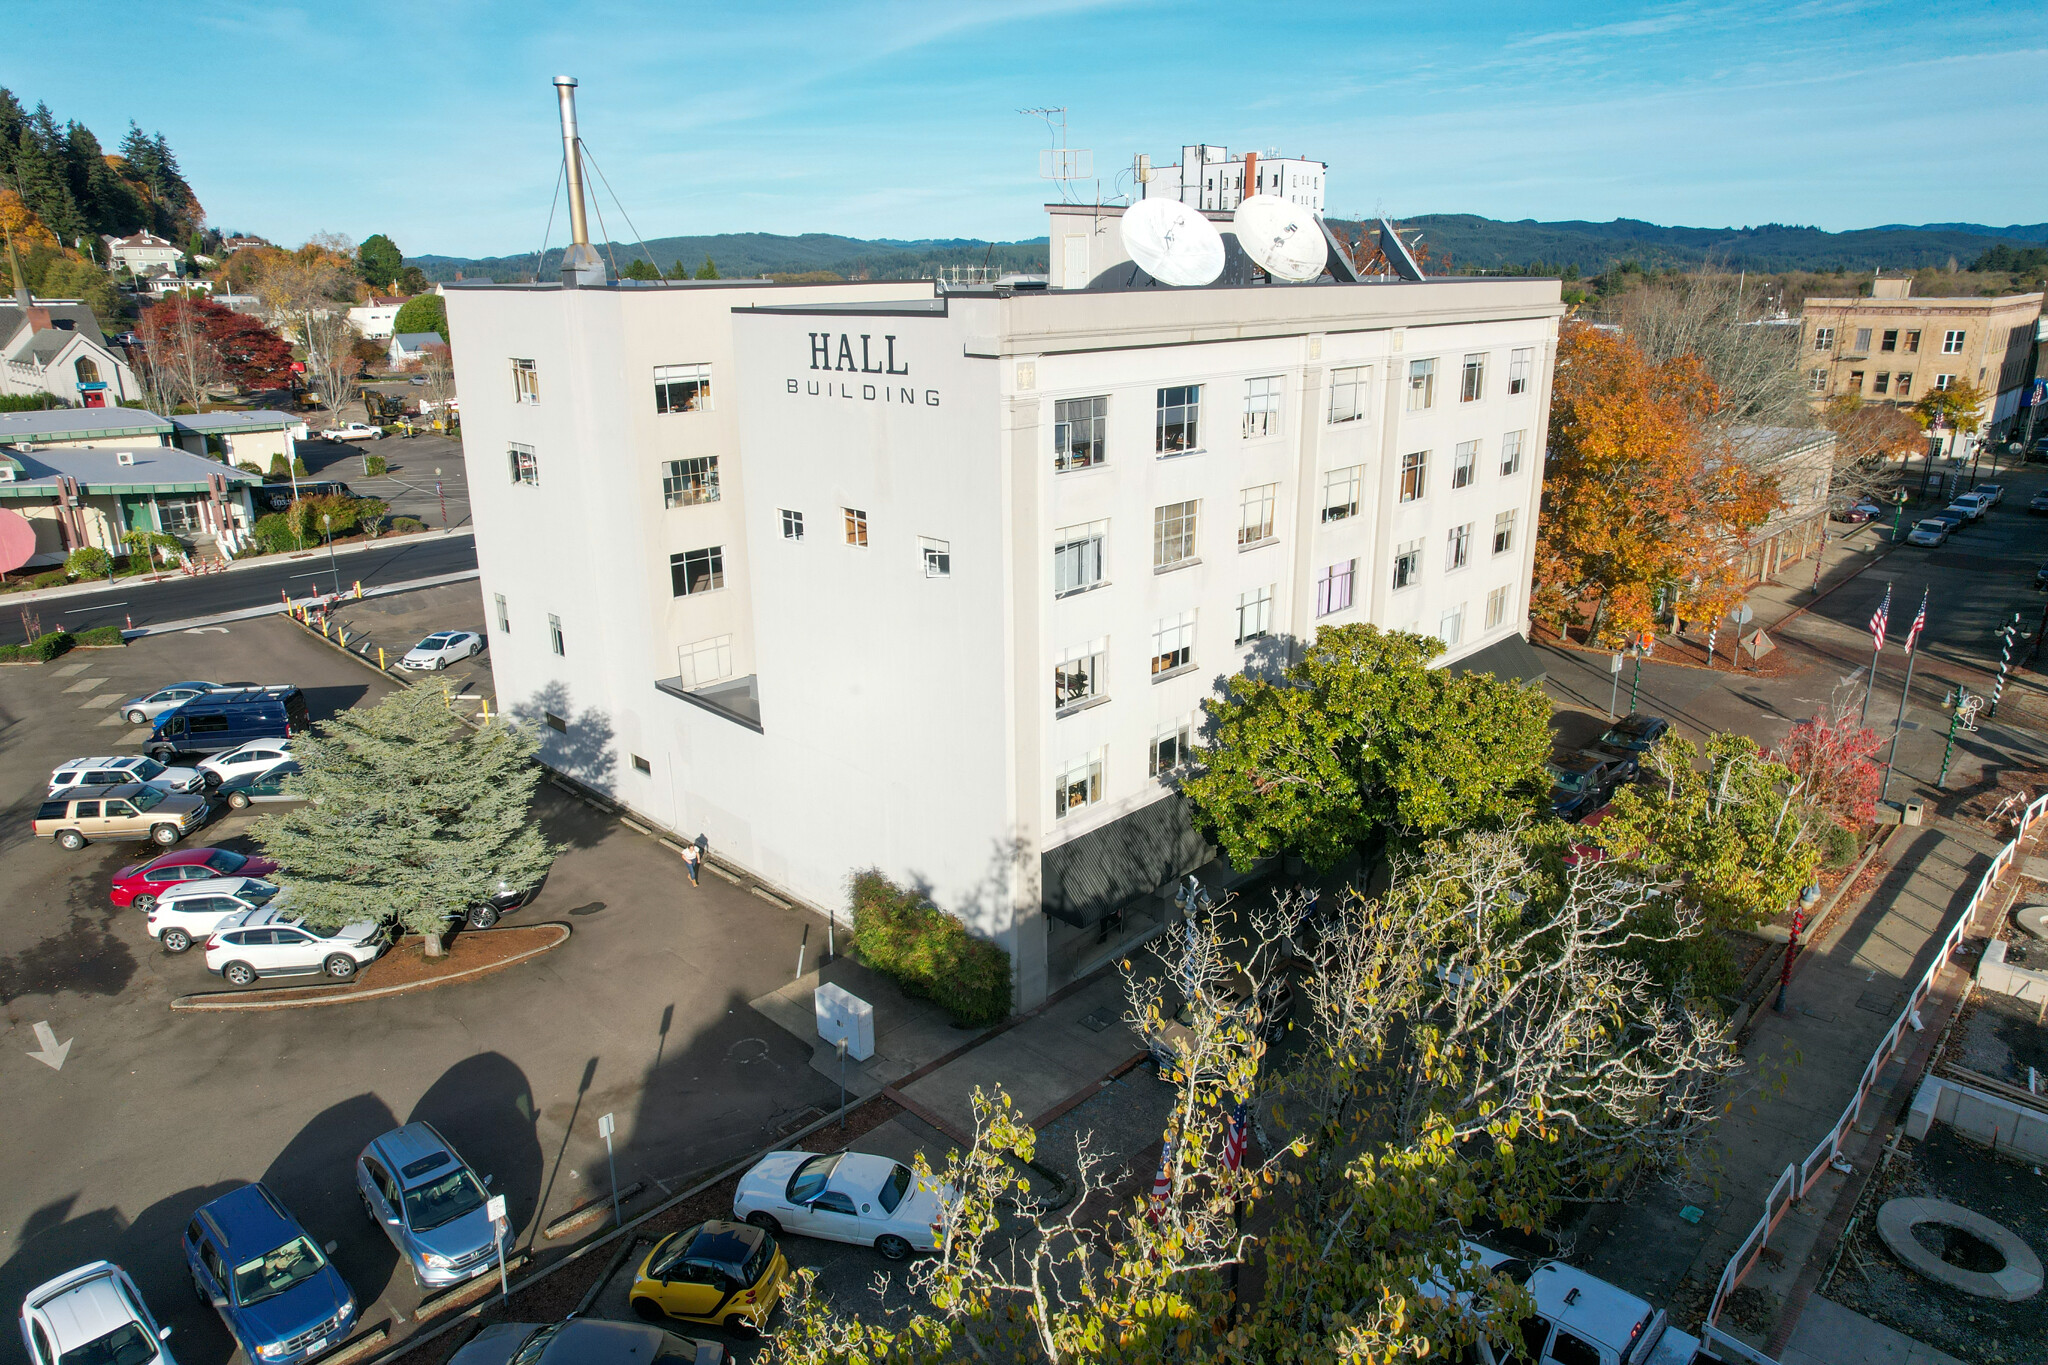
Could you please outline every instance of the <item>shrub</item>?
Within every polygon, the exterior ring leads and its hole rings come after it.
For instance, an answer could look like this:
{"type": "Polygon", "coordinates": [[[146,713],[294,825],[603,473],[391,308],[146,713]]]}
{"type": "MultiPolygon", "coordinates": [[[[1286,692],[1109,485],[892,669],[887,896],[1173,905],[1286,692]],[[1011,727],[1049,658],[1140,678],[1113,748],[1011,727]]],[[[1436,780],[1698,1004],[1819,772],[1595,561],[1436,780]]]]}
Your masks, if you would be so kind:
{"type": "Polygon", "coordinates": [[[62,630],[43,635],[29,644],[0,646],[0,661],[25,661],[48,662],[69,650],[74,645],[74,637],[62,630]]]}
{"type": "Polygon", "coordinates": [[[268,472],[268,477],[281,479],[288,478],[291,472],[287,464],[286,457],[281,453],[274,453],[270,461],[268,472]]]}
{"type": "Polygon", "coordinates": [[[907,995],[934,1000],[961,1024],[987,1026],[1007,1018],[1013,1006],[1009,954],[995,944],[971,936],[962,920],[933,906],[919,894],[899,888],[878,870],[870,869],[853,875],[851,889],[856,950],[867,967],[895,980],[907,995]]]}
{"type": "Polygon", "coordinates": [[[76,646],[119,646],[125,643],[122,628],[110,625],[105,625],[86,630],[77,634],[75,638],[76,646]]]}
{"type": "Polygon", "coordinates": [[[418,519],[408,516],[399,516],[391,519],[388,528],[390,532],[398,534],[425,531],[425,523],[418,519]]]}
{"type": "Polygon", "coordinates": [[[69,580],[70,576],[67,570],[61,567],[35,576],[31,581],[31,587],[36,588],[47,588],[65,585],[69,580]]]}
{"type": "Polygon", "coordinates": [[[105,550],[91,546],[82,546],[70,552],[65,562],[65,571],[71,578],[102,578],[108,576],[111,566],[110,558],[105,550]]]}
{"type": "Polygon", "coordinates": [[[1849,866],[1859,854],[1859,845],[1855,835],[1841,826],[1830,822],[1821,836],[1824,866],[1832,870],[1840,870],[1849,866]]]}
{"type": "Polygon", "coordinates": [[[241,471],[260,476],[265,472],[256,462],[244,460],[236,463],[234,467],[241,471]]]}
{"type": "Polygon", "coordinates": [[[381,476],[387,472],[388,464],[386,457],[376,454],[370,454],[365,457],[365,471],[367,476],[381,476]]]}
{"type": "Polygon", "coordinates": [[[294,456],[291,465],[291,473],[302,477],[307,476],[310,472],[302,457],[294,456]]]}
{"type": "Polygon", "coordinates": [[[286,513],[269,513],[259,518],[252,530],[252,537],[268,552],[287,552],[299,548],[300,542],[294,537],[286,513]]]}

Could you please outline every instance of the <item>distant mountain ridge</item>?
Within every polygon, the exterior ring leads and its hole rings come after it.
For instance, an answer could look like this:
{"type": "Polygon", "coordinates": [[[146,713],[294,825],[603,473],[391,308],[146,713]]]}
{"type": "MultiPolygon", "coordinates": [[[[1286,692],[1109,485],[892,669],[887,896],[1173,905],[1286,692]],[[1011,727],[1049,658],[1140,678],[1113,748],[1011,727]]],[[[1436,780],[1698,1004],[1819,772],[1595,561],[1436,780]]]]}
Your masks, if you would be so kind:
{"type": "MultiPolygon", "coordinates": [[[[1505,221],[1464,214],[1424,214],[1400,219],[1403,228],[1419,229],[1435,260],[1449,254],[1452,271],[1574,266],[1588,276],[1627,260],[1658,268],[1702,265],[1748,271],[1907,269],[1969,263],[2000,241],[2018,247],[2048,243],[2048,223],[1999,227],[1970,223],[1890,225],[1832,233],[1817,228],[1773,223],[1739,228],[1664,226],[1638,220],[1505,221]]],[[[826,271],[846,277],[913,278],[961,267],[989,267],[999,272],[1047,269],[1046,237],[999,243],[976,239],[862,239],[826,233],[792,235],[753,232],[667,237],[640,244],[607,243],[598,250],[620,266],[648,256],[666,274],[679,264],[693,271],[708,255],[724,277],[826,271]]],[[[555,247],[538,263],[532,255],[472,258],[430,254],[409,259],[432,279],[487,278],[506,280],[550,276],[559,269],[561,250],[555,247]]]]}

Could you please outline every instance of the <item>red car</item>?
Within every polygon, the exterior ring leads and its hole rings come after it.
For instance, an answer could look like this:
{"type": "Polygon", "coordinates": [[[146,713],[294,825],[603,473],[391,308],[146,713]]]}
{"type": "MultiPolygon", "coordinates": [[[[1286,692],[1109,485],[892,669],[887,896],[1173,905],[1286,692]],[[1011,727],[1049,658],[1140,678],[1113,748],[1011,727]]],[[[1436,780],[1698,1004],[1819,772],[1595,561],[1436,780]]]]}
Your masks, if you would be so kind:
{"type": "Polygon", "coordinates": [[[167,853],[144,864],[123,867],[115,875],[109,892],[114,906],[148,911],[164,888],[186,881],[231,876],[265,877],[277,870],[273,860],[216,847],[183,849],[167,853]]]}

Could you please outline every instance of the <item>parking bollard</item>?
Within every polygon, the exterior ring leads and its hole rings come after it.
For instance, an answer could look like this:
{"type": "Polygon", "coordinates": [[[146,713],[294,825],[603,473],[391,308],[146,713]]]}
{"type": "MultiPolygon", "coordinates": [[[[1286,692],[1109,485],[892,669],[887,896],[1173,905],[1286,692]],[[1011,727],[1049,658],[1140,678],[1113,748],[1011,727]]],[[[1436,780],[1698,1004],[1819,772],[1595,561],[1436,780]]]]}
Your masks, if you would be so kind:
{"type": "Polygon", "coordinates": [[[388,671],[386,663],[385,651],[384,647],[378,646],[378,662],[380,671],[388,671]]]}

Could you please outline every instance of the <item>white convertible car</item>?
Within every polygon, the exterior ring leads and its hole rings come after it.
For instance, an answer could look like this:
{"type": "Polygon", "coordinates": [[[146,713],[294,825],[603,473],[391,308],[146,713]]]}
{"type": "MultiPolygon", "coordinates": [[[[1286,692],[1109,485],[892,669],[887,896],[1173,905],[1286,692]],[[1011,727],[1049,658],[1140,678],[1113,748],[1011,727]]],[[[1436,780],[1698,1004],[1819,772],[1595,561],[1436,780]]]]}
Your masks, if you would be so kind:
{"type": "Polygon", "coordinates": [[[874,1247],[886,1258],[898,1261],[914,1251],[936,1248],[947,1208],[954,1201],[951,1190],[921,1181],[911,1169],[887,1157],[856,1153],[816,1154],[798,1151],[769,1153],[739,1181],[734,1200],[734,1216],[776,1234],[784,1231],[874,1247]]]}

